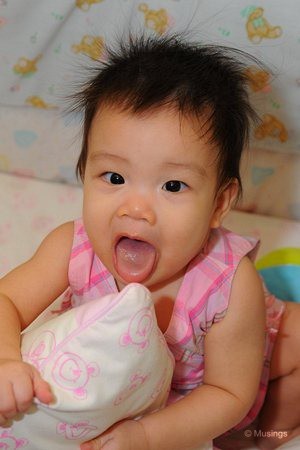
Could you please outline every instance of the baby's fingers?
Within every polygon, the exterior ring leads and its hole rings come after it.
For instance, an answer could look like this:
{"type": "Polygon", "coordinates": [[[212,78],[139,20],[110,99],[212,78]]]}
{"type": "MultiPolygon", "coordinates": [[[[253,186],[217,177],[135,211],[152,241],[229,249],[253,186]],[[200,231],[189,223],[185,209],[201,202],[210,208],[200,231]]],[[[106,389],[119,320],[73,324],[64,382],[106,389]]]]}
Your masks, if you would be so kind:
{"type": "Polygon", "coordinates": [[[40,375],[38,371],[34,370],[33,377],[33,384],[34,394],[37,399],[41,402],[47,404],[51,403],[54,399],[53,392],[52,394],[51,389],[49,385],[40,375]]]}
{"type": "Polygon", "coordinates": [[[30,407],[32,403],[34,394],[32,378],[28,376],[23,378],[22,382],[15,382],[13,386],[14,395],[16,403],[17,412],[21,412],[22,413],[27,411],[30,407]]]}
{"type": "Polygon", "coordinates": [[[14,394],[12,385],[10,383],[5,386],[5,389],[2,388],[0,391],[1,399],[1,404],[0,425],[4,424],[7,420],[15,416],[18,412],[14,394]]]}

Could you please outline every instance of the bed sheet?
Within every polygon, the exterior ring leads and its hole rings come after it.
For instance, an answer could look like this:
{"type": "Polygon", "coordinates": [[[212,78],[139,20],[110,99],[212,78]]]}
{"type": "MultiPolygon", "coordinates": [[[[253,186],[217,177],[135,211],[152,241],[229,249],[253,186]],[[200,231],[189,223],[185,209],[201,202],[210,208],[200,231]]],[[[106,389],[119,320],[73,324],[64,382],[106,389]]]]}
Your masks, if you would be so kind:
{"type": "Polygon", "coordinates": [[[299,105],[299,21],[297,0],[285,0],[284,4],[279,0],[260,0],[258,5],[247,0],[218,0],[213,2],[209,0],[134,0],[130,1],[82,0],[55,0],[47,1],[27,0],[23,2],[16,0],[1,0],[0,5],[0,27],[1,31],[0,50],[1,72],[0,96],[2,105],[30,105],[39,109],[52,109],[64,103],[64,94],[82,73],[81,68],[100,58],[106,58],[104,45],[108,42],[113,44],[117,38],[126,35],[127,31],[161,35],[169,31],[186,32],[191,40],[211,42],[237,47],[257,57],[267,66],[264,71],[252,64],[247,73],[255,105],[262,116],[262,124],[255,129],[254,137],[257,147],[270,149],[284,153],[300,153],[299,105]],[[273,70],[276,76],[270,75],[273,70]]]}
{"type": "Polygon", "coordinates": [[[7,174],[0,173],[0,276],[32,256],[42,239],[54,228],[60,224],[80,216],[82,194],[80,187],[73,187],[64,184],[49,182],[7,174]]]}

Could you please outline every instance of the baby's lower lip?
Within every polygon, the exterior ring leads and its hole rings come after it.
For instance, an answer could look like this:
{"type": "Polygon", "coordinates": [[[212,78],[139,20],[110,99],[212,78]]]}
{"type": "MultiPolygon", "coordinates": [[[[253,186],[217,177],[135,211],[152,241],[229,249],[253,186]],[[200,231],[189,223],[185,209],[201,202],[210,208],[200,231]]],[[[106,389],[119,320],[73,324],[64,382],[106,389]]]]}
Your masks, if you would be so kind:
{"type": "Polygon", "coordinates": [[[120,277],[127,282],[142,282],[149,278],[155,267],[156,255],[156,251],[153,245],[145,241],[122,236],[117,242],[115,248],[115,268],[120,277]]]}

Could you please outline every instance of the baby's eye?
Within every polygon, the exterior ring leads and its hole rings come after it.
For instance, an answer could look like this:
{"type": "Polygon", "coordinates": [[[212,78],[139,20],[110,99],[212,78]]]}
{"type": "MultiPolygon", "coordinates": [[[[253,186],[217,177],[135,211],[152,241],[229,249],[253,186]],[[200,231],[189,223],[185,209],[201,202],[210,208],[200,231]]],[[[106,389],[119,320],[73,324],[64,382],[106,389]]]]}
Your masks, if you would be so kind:
{"type": "Polygon", "coordinates": [[[163,186],[163,189],[170,192],[179,192],[184,190],[188,187],[187,186],[184,182],[176,180],[169,180],[171,181],[167,181],[163,186]]]}
{"type": "Polygon", "coordinates": [[[114,172],[107,172],[102,175],[103,179],[109,183],[114,184],[124,184],[125,182],[124,178],[119,174],[114,172]]]}

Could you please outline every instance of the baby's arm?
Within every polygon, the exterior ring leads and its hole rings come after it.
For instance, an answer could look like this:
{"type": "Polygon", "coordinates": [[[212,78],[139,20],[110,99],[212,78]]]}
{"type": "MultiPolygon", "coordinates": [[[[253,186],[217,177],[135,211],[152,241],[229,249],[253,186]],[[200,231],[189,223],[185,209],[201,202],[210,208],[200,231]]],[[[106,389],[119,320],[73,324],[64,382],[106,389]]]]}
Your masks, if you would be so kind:
{"type": "MultiPolygon", "coordinates": [[[[246,416],[254,401],[257,393],[263,362],[265,319],[265,308],[261,282],[249,259],[244,257],[239,266],[233,282],[229,308],[225,317],[221,322],[213,325],[206,338],[205,347],[205,373],[204,384],[193,391],[190,395],[158,412],[145,416],[135,424],[130,420],[114,427],[99,438],[107,442],[102,449],[107,450],[191,450],[197,449],[199,445],[220,435],[238,423],[246,416]]],[[[90,448],[100,448],[96,446],[90,448]]]]}
{"type": "Polygon", "coordinates": [[[260,279],[248,258],[243,258],[237,270],[232,287],[229,307],[225,318],[220,322],[212,326],[205,339],[205,369],[204,384],[183,400],[158,413],[155,418],[150,415],[142,419],[146,432],[149,437],[150,449],[181,449],[197,448],[197,444],[210,440],[223,433],[238,423],[245,417],[252,405],[257,394],[263,362],[265,322],[265,307],[263,293],[260,279]],[[164,436],[165,442],[168,442],[168,446],[159,441],[155,442],[155,437],[159,440],[160,436],[164,436]]]}
{"type": "Polygon", "coordinates": [[[34,396],[44,403],[48,403],[53,399],[48,385],[40,376],[38,372],[33,366],[22,362],[20,350],[20,332],[27,326],[56,298],[68,287],[68,265],[73,236],[73,226],[71,222],[58,227],[46,237],[32,258],[6,275],[0,281],[0,340],[1,344],[0,351],[0,425],[20,412],[25,412],[31,404],[34,396]]]}

